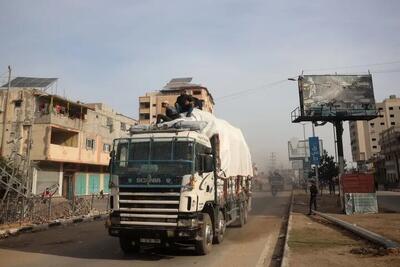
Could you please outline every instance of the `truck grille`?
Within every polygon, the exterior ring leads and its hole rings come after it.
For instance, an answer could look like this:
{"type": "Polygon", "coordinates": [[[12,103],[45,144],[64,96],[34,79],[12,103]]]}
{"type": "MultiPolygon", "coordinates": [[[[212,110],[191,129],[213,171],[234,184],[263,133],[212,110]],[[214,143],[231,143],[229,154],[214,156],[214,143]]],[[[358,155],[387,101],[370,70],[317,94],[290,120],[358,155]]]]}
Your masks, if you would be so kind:
{"type": "Polygon", "coordinates": [[[177,222],[180,196],[180,188],[147,188],[144,190],[141,188],[120,188],[119,199],[120,223],[124,225],[151,226],[170,226],[172,227],[177,226],[177,222]]]}

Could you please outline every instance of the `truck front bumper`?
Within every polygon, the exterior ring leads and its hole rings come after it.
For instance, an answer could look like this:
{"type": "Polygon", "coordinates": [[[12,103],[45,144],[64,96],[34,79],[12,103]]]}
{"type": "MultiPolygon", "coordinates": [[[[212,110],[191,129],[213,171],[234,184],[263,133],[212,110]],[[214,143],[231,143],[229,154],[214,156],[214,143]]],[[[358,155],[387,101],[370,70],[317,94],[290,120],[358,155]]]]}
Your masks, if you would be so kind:
{"type": "Polygon", "coordinates": [[[108,228],[108,232],[110,236],[121,237],[119,236],[129,237],[133,239],[157,239],[168,242],[169,241],[174,241],[174,242],[194,240],[198,237],[199,230],[201,227],[201,220],[198,218],[199,214],[185,214],[182,216],[180,216],[178,220],[195,220],[194,225],[186,226],[178,225],[173,227],[171,226],[162,226],[140,225],[133,225],[121,224],[119,220],[119,215],[117,212],[113,212],[107,220],[106,223],[106,227],[108,228]]]}

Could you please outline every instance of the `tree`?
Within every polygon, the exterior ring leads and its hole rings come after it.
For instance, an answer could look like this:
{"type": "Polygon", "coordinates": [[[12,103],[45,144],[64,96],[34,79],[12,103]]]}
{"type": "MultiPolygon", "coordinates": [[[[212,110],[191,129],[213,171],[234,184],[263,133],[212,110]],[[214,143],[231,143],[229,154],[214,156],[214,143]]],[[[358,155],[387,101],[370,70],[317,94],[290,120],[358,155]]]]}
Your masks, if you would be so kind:
{"type": "Polygon", "coordinates": [[[330,192],[334,191],[334,183],[333,178],[339,175],[339,168],[337,164],[335,163],[334,158],[333,156],[329,156],[327,151],[325,149],[321,157],[319,169],[318,168],[319,180],[324,184],[328,184],[329,186],[330,192]]]}

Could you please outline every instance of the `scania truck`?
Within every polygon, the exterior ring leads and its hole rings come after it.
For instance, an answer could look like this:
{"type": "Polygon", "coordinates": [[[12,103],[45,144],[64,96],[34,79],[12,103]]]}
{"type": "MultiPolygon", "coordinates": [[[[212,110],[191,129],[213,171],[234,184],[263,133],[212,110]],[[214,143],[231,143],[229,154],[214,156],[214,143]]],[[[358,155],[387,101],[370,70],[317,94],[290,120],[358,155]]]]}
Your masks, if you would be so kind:
{"type": "Polygon", "coordinates": [[[131,129],[131,137],[114,140],[110,163],[111,178],[110,183],[111,191],[110,202],[111,212],[107,224],[109,234],[119,238],[121,248],[125,253],[138,252],[142,243],[152,243],[160,245],[172,246],[178,244],[193,246],[197,254],[202,255],[209,253],[213,244],[222,243],[227,225],[237,224],[242,227],[247,221],[248,213],[251,206],[251,190],[252,164],[249,150],[240,130],[206,112],[194,110],[191,118],[183,118],[162,125],[150,126],[138,126],[131,129]]]}

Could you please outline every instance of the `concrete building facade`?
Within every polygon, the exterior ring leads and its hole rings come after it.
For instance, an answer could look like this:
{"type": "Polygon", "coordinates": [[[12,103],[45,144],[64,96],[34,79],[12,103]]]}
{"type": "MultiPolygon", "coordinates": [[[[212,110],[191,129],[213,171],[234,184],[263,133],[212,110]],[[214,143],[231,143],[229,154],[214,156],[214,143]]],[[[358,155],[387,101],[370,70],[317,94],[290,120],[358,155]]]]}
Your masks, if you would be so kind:
{"type": "Polygon", "coordinates": [[[58,95],[50,94],[45,91],[47,84],[40,86],[33,81],[39,82],[41,78],[30,78],[23,86],[11,83],[10,90],[3,86],[0,91],[1,112],[0,116],[1,148],[1,156],[22,163],[30,162],[30,171],[31,189],[34,194],[40,194],[48,187],[59,187],[55,195],[70,198],[75,195],[83,195],[108,191],[109,176],[107,171],[109,162],[109,154],[112,148],[113,139],[128,135],[128,128],[137,123],[137,121],[119,113],[101,103],[86,104],[69,100],[58,95]]]}
{"type": "Polygon", "coordinates": [[[214,101],[212,96],[207,88],[201,85],[192,83],[191,84],[192,78],[175,78],[165,85],[164,88],[158,91],[148,93],[144,96],[139,97],[139,124],[152,124],[156,122],[157,114],[164,114],[165,112],[161,105],[163,101],[168,101],[170,105],[174,105],[178,96],[180,95],[182,91],[186,91],[188,94],[192,95],[197,98],[203,102],[203,110],[213,113],[214,101]]]}
{"type": "Polygon", "coordinates": [[[380,134],[384,131],[393,126],[400,125],[400,99],[393,95],[392,94],[389,98],[375,104],[379,112],[379,116],[373,120],[367,121],[353,121],[349,122],[351,146],[353,161],[358,163],[358,167],[366,166],[366,163],[370,163],[374,158],[378,157],[381,150],[379,142],[380,134]]]}

